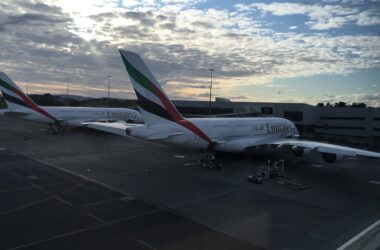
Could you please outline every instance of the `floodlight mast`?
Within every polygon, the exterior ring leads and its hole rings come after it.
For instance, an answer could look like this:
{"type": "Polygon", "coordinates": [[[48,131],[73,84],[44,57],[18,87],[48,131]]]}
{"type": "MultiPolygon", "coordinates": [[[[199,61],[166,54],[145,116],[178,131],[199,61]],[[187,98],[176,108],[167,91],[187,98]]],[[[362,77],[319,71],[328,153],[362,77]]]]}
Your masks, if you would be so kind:
{"type": "Polygon", "coordinates": [[[111,75],[106,76],[108,77],[108,97],[107,95],[108,99],[107,97],[108,102],[108,106],[110,102],[110,87],[111,79],[111,75]]]}
{"type": "Polygon", "coordinates": [[[70,82],[70,78],[66,78],[67,84],[67,93],[66,94],[68,98],[69,95],[69,88],[70,82]]]}
{"type": "Polygon", "coordinates": [[[212,82],[214,69],[212,68],[209,69],[210,73],[210,77],[211,77],[210,82],[210,86],[209,101],[209,115],[211,115],[211,107],[212,91],[212,82]]]}

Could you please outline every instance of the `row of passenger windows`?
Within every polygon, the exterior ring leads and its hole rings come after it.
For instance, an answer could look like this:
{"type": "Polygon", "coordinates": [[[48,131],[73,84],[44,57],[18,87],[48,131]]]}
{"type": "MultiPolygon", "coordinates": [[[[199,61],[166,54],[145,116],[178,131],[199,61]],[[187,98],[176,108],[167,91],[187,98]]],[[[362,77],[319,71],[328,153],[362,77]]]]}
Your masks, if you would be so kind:
{"type": "MultiPolygon", "coordinates": [[[[366,118],[364,117],[329,117],[323,116],[319,118],[322,120],[366,120],[366,118]]],[[[376,117],[372,119],[375,121],[380,121],[380,117],[376,117]]]]}
{"type": "MultiPolygon", "coordinates": [[[[257,125],[247,124],[241,124],[236,126],[242,129],[247,128],[249,129],[258,131],[259,130],[264,130],[264,125],[262,124],[257,125]]],[[[212,128],[226,128],[230,126],[227,125],[213,125],[212,128]]]]}
{"type": "MultiPolygon", "coordinates": [[[[303,112],[297,111],[284,111],[284,118],[288,119],[292,121],[303,121],[303,112]]],[[[321,115],[320,120],[366,120],[366,118],[364,117],[350,117],[332,116],[322,116],[321,115]]],[[[376,117],[372,119],[375,121],[380,121],[380,117],[376,117]]]]}

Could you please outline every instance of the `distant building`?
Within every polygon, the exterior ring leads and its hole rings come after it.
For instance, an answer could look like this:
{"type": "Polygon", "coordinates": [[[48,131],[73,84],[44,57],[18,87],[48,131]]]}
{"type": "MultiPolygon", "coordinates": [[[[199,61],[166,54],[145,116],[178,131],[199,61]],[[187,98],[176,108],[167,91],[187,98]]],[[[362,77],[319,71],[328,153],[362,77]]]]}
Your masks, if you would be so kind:
{"type": "Polygon", "coordinates": [[[231,100],[227,98],[219,97],[215,97],[215,101],[218,102],[231,102],[231,100]]]}

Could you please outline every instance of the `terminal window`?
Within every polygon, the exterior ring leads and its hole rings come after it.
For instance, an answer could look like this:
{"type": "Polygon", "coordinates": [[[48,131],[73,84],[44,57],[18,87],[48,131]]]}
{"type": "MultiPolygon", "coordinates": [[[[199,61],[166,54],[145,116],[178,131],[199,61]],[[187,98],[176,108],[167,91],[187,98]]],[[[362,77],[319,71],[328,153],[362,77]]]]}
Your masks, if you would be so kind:
{"type": "Polygon", "coordinates": [[[321,116],[320,119],[323,120],[365,120],[365,117],[331,117],[321,116]]]}
{"type": "Polygon", "coordinates": [[[288,119],[292,121],[303,121],[303,112],[299,111],[284,111],[284,118],[288,119]]]}
{"type": "Polygon", "coordinates": [[[261,107],[261,113],[263,114],[267,114],[268,115],[273,114],[273,108],[271,107],[261,107]]]}

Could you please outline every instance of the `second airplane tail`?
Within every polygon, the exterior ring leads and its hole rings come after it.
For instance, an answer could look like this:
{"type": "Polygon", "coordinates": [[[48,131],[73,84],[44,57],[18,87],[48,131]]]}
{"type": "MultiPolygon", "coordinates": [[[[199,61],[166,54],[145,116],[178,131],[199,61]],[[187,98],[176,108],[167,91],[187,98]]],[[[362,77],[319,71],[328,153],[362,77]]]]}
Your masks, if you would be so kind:
{"type": "Polygon", "coordinates": [[[27,106],[24,100],[24,99],[28,98],[29,100],[29,97],[25,96],[26,98],[21,97],[24,95],[24,94],[20,88],[8,77],[8,75],[3,72],[0,72],[0,89],[2,93],[4,99],[9,109],[14,110],[24,109],[27,106]]]}
{"type": "Polygon", "coordinates": [[[3,95],[3,97],[8,107],[12,111],[20,111],[24,113],[35,112],[40,114],[53,121],[57,121],[57,119],[40,107],[31,99],[25,94],[23,92],[4,72],[0,72],[0,89],[3,95]]]}

